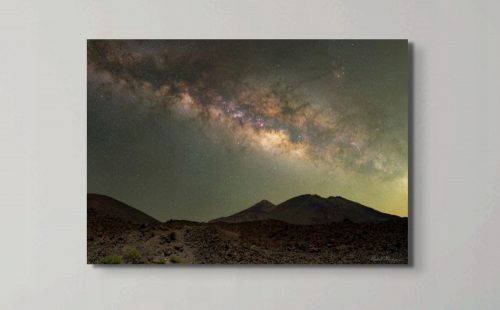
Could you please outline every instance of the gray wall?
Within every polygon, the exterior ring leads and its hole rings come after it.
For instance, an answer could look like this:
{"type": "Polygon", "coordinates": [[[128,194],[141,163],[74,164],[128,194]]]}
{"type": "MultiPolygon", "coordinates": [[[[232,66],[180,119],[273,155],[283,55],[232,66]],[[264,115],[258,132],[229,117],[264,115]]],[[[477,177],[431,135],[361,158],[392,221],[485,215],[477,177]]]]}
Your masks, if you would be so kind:
{"type": "Polygon", "coordinates": [[[497,17],[500,5],[495,1],[198,1],[60,1],[2,1],[0,12],[0,220],[0,309],[352,309],[500,309],[500,121],[500,23],[497,17]],[[413,266],[404,268],[372,267],[263,267],[99,268],[86,265],[86,118],[86,38],[408,38],[413,44],[413,248],[413,266]]]}

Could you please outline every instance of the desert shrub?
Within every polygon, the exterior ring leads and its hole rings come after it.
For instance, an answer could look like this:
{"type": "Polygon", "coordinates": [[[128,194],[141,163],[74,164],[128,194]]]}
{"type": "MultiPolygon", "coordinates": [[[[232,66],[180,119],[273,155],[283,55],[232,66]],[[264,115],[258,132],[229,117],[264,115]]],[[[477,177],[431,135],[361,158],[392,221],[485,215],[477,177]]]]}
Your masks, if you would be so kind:
{"type": "Polygon", "coordinates": [[[155,264],[165,264],[166,262],[165,258],[163,257],[155,257],[154,259],[153,257],[152,263],[155,264]]]}
{"type": "Polygon", "coordinates": [[[129,246],[125,246],[122,251],[123,253],[123,258],[124,258],[126,262],[133,263],[139,263],[141,258],[141,256],[138,250],[133,247],[129,246]]]}
{"type": "Polygon", "coordinates": [[[177,256],[171,256],[170,258],[170,262],[173,263],[180,263],[183,261],[177,256]]]}
{"type": "Polygon", "coordinates": [[[101,263],[104,264],[120,264],[123,262],[121,256],[114,254],[110,254],[112,255],[108,255],[103,258],[102,257],[101,263]]]}

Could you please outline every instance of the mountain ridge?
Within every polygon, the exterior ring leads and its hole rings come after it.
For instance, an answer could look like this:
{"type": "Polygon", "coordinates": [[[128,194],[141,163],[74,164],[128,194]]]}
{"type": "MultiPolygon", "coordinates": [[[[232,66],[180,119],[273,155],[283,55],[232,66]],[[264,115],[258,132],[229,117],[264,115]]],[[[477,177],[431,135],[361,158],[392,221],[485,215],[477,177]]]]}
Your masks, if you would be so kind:
{"type": "MultiPolygon", "coordinates": [[[[346,220],[359,223],[368,222],[374,222],[398,219],[402,217],[381,212],[340,196],[330,196],[326,198],[313,194],[303,194],[289,199],[279,204],[274,204],[266,199],[262,200],[248,208],[228,216],[212,219],[207,223],[237,223],[270,220],[276,220],[297,225],[313,225],[334,223],[346,220]]],[[[163,222],[127,204],[108,196],[89,192],[87,196],[87,213],[93,217],[98,216],[117,222],[132,224],[158,224],[163,222]]]]}
{"type": "Polygon", "coordinates": [[[359,223],[364,222],[373,222],[400,219],[401,217],[381,212],[340,196],[330,196],[326,198],[313,194],[303,194],[289,199],[277,205],[263,209],[258,206],[262,201],[249,208],[228,216],[219,218],[209,221],[211,223],[217,222],[236,223],[248,221],[263,220],[272,219],[298,225],[307,225],[326,224],[334,222],[341,222],[344,220],[348,220],[359,223]]]}

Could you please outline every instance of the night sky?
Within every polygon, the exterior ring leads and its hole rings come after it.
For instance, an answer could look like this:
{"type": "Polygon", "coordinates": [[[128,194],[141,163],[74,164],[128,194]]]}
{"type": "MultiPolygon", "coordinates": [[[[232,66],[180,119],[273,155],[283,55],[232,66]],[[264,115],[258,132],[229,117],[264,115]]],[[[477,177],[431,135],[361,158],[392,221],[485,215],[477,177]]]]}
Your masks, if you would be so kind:
{"type": "Polygon", "coordinates": [[[88,192],[104,194],[122,201],[163,221],[171,218],[204,221],[238,212],[263,199],[278,203],[295,196],[306,193],[324,196],[342,196],[388,213],[407,216],[408,140],[408,48],[406,40],[324,40],[177,41],[167,40],[128,41],[89,40],[87,48],[88,58],[88,116],[88,192]]]}

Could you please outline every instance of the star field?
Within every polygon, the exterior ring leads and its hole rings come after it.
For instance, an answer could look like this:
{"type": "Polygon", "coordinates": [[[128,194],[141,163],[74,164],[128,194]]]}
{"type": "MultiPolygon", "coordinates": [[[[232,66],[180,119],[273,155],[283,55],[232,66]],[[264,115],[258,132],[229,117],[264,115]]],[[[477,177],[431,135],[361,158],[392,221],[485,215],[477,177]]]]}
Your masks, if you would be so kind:
{"type": "Polygon", "coordinates": [[[88,41],[88,190],[113,196],[162,219],[177,218],[205,220],[237,211],[265,198],[277,203],[299,194],[342,195],[386,212],[407,215],[407,41],[337,41],[331,40],[289,41],[88,41]]]}

